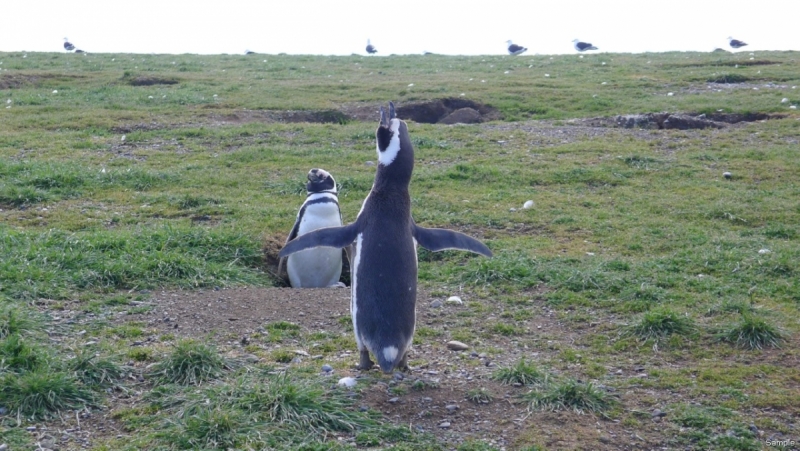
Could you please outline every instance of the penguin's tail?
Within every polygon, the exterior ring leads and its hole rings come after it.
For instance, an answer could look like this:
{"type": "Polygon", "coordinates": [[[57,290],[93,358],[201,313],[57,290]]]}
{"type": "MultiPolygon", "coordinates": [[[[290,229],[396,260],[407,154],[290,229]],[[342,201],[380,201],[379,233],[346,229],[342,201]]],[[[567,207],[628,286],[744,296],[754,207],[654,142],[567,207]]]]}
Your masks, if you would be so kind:
{"type": "Polygon", "coordinates": [[[382,371],[386,374],[390,374],[404,362],[406,349],[400,349],[396,346],[390,345],[382,348],[373,353],[375,356],[382,371]]]}

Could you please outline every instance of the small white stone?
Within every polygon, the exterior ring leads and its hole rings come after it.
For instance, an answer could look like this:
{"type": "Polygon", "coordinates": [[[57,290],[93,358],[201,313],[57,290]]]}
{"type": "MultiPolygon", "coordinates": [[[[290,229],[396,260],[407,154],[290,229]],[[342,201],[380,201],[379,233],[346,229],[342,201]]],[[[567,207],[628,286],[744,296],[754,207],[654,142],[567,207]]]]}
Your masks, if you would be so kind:
{"type": "Polygon", "coordinates": [[[794,105],[792,105],[788,108],[792,109],[796,109],[797,107],[794,105]]]}
{"type": "Polygon", "coordinates": [[[768,254],[772,252],[770,250],[766,248],[763,248],[759,250],[758,253],[763,255],[764,254],[768,254]]]}
{"type": "Polygon", "coordinates": [[[544,74],[545,77],[550,77],[550,74],[544,74]]]}
{"type": "Polygon", "coordinates": [[[52,92],[53,94],[57,94],[59,92],[57,90],[53,90],[52,92]]]}
{"type": "Polygon", "coordinates": [[[351,377],[343,377],[338,381],[337,385],[342,386],[349,388],[353,387],[355,386],[357,382],[355,378],[351,377]]]}
{"type": "Polygon", "coordinates": [[[532,200],[526,200],[528,201],[524,202],[523,207],[525,209],[529,209],[533,207],[534,205],[534,201],[532,200]]]}
{"type": "Polygon", "coordinates": [[[153,96],[148,96],[148,99],[153,99],[153,96]]]}
{"type": "Polygon", "coordinates": [[[455,304],[462,305],[463,303],[462,299],[458,296],[450,296],[446,301],[447,303],[451,303],[455,304]]]}
{"type": "Polygon", "coordinates": [[[126,139],[126,135],[122,135],[122,137],[120,138],[123,143],[126,139]]]}
{"type": "Polygon", "coordinates": [[[517,209],[512,207],[512,208],[509,209],[509,212],[516,212],[517,210],[517,209]]]}
{"type": "Polygon", "coordinates": [[[296,350],[293,352],[297,355],[309,357],[311,355],[305,351],[301,350],[296,350]]]}
{"type": "Polygon", "coordinates": [[[593,252],[586,252],[586,255],[589,256],[595,256],[595,253],[593,252]]]}
{"type": "Polygon", "coordinates": [[[413,87],[414,85],[414,83],[411,83],[407,86],[409,87],[413,87]]]}
{"type": "Polygon", "coordinates": [[[669,92],[668,94],[667,92],[667,96],[673,96],[674,94],[673,92],[669,92]]]}
{"type": "Polygon", "coordinates": [[[602,62],[601,65],[606,65],[606,62],[602,62]]]}
{"type": "Polygon", "coordinates": [[[509,72],[508,70],[503,73],[505,74],[510,74],[510,70],[509,72]]]}
{"type": "Polygon", "coordinates": [[[781,103],[788,103],[789,101],[789,99],[787,98],[783,98],[781,101],[781,103]]]}
{"type": "Polygon", "coordinates": [[[448,349],[456,351],[461,351],[470,349],[468,345],[459,341],[452,340],[454,341],[449,341],[446,345],[448,349]]]}
{"type": "Polygon", "coordinates": [[[607,82],[602,82],[601,85],[607,85],[607,82]]]}

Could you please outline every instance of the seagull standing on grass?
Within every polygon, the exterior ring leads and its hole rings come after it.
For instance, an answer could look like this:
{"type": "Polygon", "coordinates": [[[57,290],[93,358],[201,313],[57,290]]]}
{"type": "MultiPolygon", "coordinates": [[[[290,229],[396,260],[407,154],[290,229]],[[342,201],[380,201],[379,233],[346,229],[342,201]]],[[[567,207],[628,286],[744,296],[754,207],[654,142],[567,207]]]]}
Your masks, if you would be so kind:
{"type": "Polygon", "coordinates": [[[598,48],[594,46],[590,43],[579,41],[578,39],[574,39],[573,41],[574,47],[578,52],[582,52],[590,50],[598,50],[598,48]]]}
{"type": "Polygon", "coordinates": [[[366,51],[368,54],[372,54],[377,53],[377,49],[372,45],[369,39],[366,47],[366,51]]]}
{"type": "Polygon", "coordinates": [[[747,46],[748,44],[740,40],[735,39],[729,36],[728,38],[730,47],[735,48],[733,49],[738,49],[742,47],[747,46]]]}
{"type": "Polygon", "coordinates": [[[76,48],[75,47],[72,43],[69,42],[68,38],[65,37],[63,46],[66,51],[72,51],[76,48]]]}
{"type": "Polygon", "coordinates": [[[526,49],[525,47],[512,43],[511,39],[507,41],[508,46],[507,49],[510,55],[518,55],[527,51],[527,47],[526,49]]]}

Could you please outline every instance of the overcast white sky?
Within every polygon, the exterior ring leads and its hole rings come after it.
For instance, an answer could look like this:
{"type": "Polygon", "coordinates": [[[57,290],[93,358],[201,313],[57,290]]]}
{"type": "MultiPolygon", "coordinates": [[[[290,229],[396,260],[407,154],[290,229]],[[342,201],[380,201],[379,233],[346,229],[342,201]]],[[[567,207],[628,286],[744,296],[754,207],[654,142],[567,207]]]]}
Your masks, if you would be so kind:
{"type": "Polygon", "coordinates": [[[800,11],[800,0],[763,0],[746,2],[733,0],[605,1],[563,0],[557,1],[463,0],[457,1],[421,0],[331,0],[327,1],[159,0],[4,0],[0,9],[0,51],[63,51],[64,36],[80,48],[93,53],[156,53],[241,54],[247,49],[262,53],[350,55],[363,52],[369,37],[382,55],[430,52],[445,54],[505,54],[506,39],[527,47],[529,54],[573,53],[571,39],[587,40],[607,52],[682,51],[709,51],[717,47],[727,48],[728,35],[750,43],[746,50],[800,50],[800,27],[796,26],[800,11]]]}

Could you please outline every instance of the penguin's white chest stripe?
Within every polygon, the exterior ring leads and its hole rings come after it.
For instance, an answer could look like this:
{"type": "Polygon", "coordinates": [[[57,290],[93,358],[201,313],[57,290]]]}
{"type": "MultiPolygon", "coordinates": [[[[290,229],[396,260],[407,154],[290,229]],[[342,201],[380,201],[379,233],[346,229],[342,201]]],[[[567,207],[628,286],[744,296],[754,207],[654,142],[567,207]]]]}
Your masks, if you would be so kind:
{"type": "Polygon", "coordinates": [[[357,283],[363,239],[363,233],[359,233],[356,238],[355,245],[355,250],[352,263],[351,278],[351,313],[355,336],[359,350],[364,350],[366,346],[362,342],[358,329],[357,322],[358,303],[357,296],[357,283]]]}
{"type": "Polygon", "coordinates": [[[306,233],[323,227],[340,226],[341,222],[340,212],[338,204],[334,201],[330,202],[317,203],[310,205],[306,208],[300,223],[298,233],[301,235],[306,233]]]}
{"type": "Polygon", "coordinates": [[[385,166],[390,165],[396,158],[400,150],[400,142],[398,130],[399,128],[399,119],[392,119],[391,128],[394,133],[387,148],[382,152],[377,148],[379,160],[379,163],[385,166]]]}

